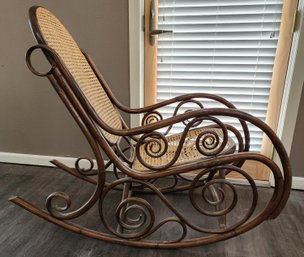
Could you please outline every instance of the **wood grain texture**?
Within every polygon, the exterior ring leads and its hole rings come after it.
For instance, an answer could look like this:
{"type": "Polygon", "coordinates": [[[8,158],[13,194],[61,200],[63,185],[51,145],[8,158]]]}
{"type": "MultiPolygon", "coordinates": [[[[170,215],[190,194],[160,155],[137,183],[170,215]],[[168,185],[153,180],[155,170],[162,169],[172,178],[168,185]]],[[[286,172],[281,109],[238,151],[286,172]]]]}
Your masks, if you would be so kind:
{"type": "MultiPolygon", "coordinates": [[[[149,22],[150,12],[151,0],[145,0],[145,81],[145,106],[148,106],[156,103],[157,99],[157,48],[158,44],[157,37],[156,35],[155,45],[152,46],[149,42],[149,22]]],[[[158,23],[158,0],[156,0],[155,3],[155,15],[157,23],[158,23]]]]}
{"type": "MultiPolygon", "coordinates": [[[[35,257],[39,256],[48,257],[71,257],[116,256],[125,257],[129,256],[162,257],[172,256],[181,257],[215,256],[232,257],[304,257],[304,227],[303,223],[304,203],[304,192],[294,191],[284,211],[276,220],[264,223],[258,227],[243,235],[226,241],[202,247],[174,250],[146,250],[111,244],[87,238],[80,235],[71,233],[44,221],[7,201],[11,195],[21,195],[42,207],[47,194],[56,190],[61,190],[77,195],[79,202],[84,201],[94,188],[53,168],[48,168],[0,164],[0,172],[1,176],[0,183],[0,257],[12,256],[17,257],[35,257]]],[[[183,194],[174,195],[169,199],[178,206],[185,204],[183,194]]],[[[272,189],[268,188],[259,188],[262,203],[268,199],[272,189]]],[[[80,220],[90,227],[101,225],[93,219],[80,220]]],[[[246,187],[243,187],[244,193],[240,201],[247,199],[246,187]]],[[[112,204],[109,202],[109,213],[111,210],[112,204]]],[[[113,195],[113,200],[119,196],[113,195]]]]}

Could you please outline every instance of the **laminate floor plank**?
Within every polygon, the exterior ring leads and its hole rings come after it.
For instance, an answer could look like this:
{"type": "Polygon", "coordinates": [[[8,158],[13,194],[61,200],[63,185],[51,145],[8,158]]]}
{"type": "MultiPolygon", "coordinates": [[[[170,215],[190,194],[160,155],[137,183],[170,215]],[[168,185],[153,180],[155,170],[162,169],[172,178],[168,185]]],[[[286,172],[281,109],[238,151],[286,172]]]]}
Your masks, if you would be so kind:
{"type": "MultiPolygon", "coordinates": [[[[304,257],[304,192],[298,191],[293,191],[285,209],[276,220],[266,222],[254,229],[244,234],[226,241],[206,246],[192,248],[172,250],[140,249],[103,242],[72,233],[45,221],[6,200],[11,196],[19,195],[43,208],[47,195],[55,191],[62,191],[78,195],[77,201],[84,202],[94,189],[76,178],[72,178],[56,169],[52,168],[5,164],[0,164],[0,257],[92,257],[96,256],[115,257],[204,257],[214,256],[223,257],[304,257]]],[[[169,196],[170,200],[178,206],[186,203],[188,197],[181,195],[169,196]]],[[[259,187],[260,199],[261,203],[271,196],[272,189],[259,187]]],[[[82,218],[78,220],[91,227],[101,225],[100,221],[82,218]]],[[[240,198],[240,203],[245,203],[249,196],[245,189],[240,198]]],[[[93,216],[97,210],[96,206],[87,214],[93,216]]],[[[119,199],[119,195],[113,194],[113,201],[119,199]]],[[[114,207],[109,204],[109,214],[114,207]]],[[[159,215],[164,215],[160,207],[159,215]]],[[[159,203],[150,200],[154,205],[159,203]]],[[[192,216],[189,208],[188,216],[192,216]]],[[[151,200],[151,196],[146,196],[151,200]]]]}

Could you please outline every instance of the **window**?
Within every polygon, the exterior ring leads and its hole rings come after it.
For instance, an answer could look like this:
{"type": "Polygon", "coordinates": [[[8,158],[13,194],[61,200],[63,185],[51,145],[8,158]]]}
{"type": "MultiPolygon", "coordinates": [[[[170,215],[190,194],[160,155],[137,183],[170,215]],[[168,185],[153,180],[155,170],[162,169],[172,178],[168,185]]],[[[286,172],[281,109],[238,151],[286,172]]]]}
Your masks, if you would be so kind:
{"type": "MultiPolygon", "coordinates": [[[[159,29],[175,31],[173,33],[160,35],[158,39],[158,62],[157,101],[162,101],[182,94],[195,92],[202,93],[211,93],[225,97],[240,109],[264,120],[266,116],[274,62],[279,32],[282,6],[282,0],[274,1],[237,1],[193,1],[159,0],[159,29]]],[[[252,135],[251,150],[260,152],[262,143],[262,133],[251,128],[252,135]]],[[[211,103],[206,103],[206,107],[212,107],[211,103]]],[[[170,115],[173,110],[168,110],[170,115]]]]}

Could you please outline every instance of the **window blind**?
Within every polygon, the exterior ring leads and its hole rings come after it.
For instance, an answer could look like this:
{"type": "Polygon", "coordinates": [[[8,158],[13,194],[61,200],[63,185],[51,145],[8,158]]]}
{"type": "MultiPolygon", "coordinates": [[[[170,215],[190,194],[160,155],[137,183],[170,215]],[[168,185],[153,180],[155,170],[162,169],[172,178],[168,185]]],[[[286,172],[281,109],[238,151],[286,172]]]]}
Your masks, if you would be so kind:
{"type": "MultiPolygon", "coordinates": [[[[247,112],[265,121],[266,116],[274,62],[278,38],[283,4],[281,0],[158,0],[158,28],[164,30],[170,30],[174,32],[158,35],[158,61],[157,100],[162,101],[180,95],[188,93],[211,93],[224,97],[235,105],[239,109],[247,112]]],[[[251,149],[259,152],[261,148],[263,133],[251,125],[251,149]]],[[[163,111],[165,117],[172,115],[175,106],[168,106],[163,111]]],[[[217,106],[211,101],[204,101],[204,107],[209,108],[217,106]]],[[[238,122],[232,118],[225,121],[239,128],[238,122]]],[[[182,125],[179,126],[173,132],[181,132],[182,125]]],[[[189,104],[185,109],[194,107],[189,104]]]]}

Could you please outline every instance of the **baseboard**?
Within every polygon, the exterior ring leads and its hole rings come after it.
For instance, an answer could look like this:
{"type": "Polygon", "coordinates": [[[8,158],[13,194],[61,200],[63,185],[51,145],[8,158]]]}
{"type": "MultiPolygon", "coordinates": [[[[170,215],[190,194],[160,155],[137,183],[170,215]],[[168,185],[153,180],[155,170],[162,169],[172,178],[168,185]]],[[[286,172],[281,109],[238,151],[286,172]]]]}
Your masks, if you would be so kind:
{"type": "MultiPolygon", "coordinates": [[[[38,166],[53,167],[55,166],[49,161],[53,160],[57,160],[61,162],[70,167],[74,167],[77,158],[73,157],[52,156],[39,155],[25,154],[16,153],[0,152],[0,162],[7,163],[38,166]]],[[[94,163],[96,167],[96,162],[94,159],[94,163]]]]}
{"type": "MultiPolygon", "coordinates": [[[[41,166],[50,167],[54,167],[54,165],[49,161],[53,160],[57,160],[72,168],[73,168],[77,159],[78,158],[70,157],[48,156],[42,155],[38,155],[24,154],[14,153],[0,152],[0,162],[7,163],[26,165],[41,166]]],[[[235,184],[242,185],[246,185],[250,184],[246,181],[241,179],[230,179],[231,182],[235,184]]],[[[261,187],[268,187],[270,186],[268,181],[256,181],[256,184],[261,187]]],[[[97,165],[95,159],[94,161],[94,166],[96,169],[97,165]]],[[[112,166],[111,165],[108,169],[109,171],[113,170],[112,166]]]]}
{"type": "MultiPolygon", "coordinates": [[[[41,166],[50,167],[54,167],[54,165],[49,161],[53,160],[57,160],[61,162],[70,167],[74,167],[77,158],[73,157],[51,156],[40,155],[24,154],[16,153],[0,152],[0,162],[5,163],[19,164],[26,165],[41,166]]],[[[292,185],[292,189],[300,190],[304,190],[304,177],[293,177],[292,185]]],[[[267,187],[269,186],[269,182],[267,181],[256,181],[257,186],[262,186],[267,187]]],[[[231,179],[233,180],[230,182],[233,182],[237,184],[246,184],[246,182],[242,180],[231,179]]],[[[96,162],[94,159],[94,165],[96,168],[96,162]]]]}
{"type": "Polygon", "coordinates": [[[292,182],[292,189],[300,190],[304,190],[304,177],[293,177],[292,182]]]}

